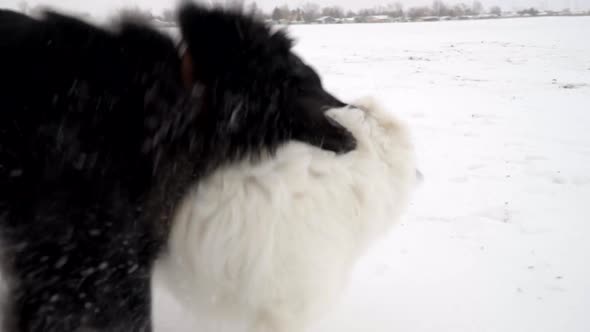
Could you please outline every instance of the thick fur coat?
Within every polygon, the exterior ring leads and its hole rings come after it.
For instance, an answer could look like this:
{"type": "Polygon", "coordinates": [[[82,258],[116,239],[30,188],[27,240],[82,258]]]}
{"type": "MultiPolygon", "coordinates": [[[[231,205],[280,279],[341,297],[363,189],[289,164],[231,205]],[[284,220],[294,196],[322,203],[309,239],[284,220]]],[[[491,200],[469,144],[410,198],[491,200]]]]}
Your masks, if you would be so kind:
{"type": "Polygon", "coordinates": [[[295,140],[341,154],[356,148],[355,140],[348,131],[325,116],[326,109],[345,105],[323,89],[318,74],[291,52],[291,41],[283,32],[274,33],[262,23],[240,14],[186,5],[179,10],[179,21],[187,52],[181,56],[170,38],[143,24],[123,19],[120,24],[106,28],[93,26],[74,18],[53,13],[35,19],[10,11],[0,11],[0,234],[2,269],[8,280],[8,296],[3,301],[4,332],[150,331],[150,289],[151,271],[156,258],[166,250],[172,215],[189,188],[218,167],[226,167],[236,160],[254,159],[273,154],[282,144],[295,140]]]}
{"type": "Polygon", "coordinates": [[[349,130],[357,139],[357,148],[350,153],[339,155],[303,143],[293,142],[281,147],[274,156],[253,162],[245,160],[217,170],[202,180],[185,201],[176,215],[168,253],[160,261],[158,268],[177,296],[202,320],[216,320],[219,327],[233,322],[232,331],[271,332],[302,332],[309,322],[323,312],[340,292],[354,263],[374,239],[386,233],[404,210],[416,178],[413,149],[405,126],[369,99],[356,103],[357,108],[330,109],[329,116],[349,130]]]}

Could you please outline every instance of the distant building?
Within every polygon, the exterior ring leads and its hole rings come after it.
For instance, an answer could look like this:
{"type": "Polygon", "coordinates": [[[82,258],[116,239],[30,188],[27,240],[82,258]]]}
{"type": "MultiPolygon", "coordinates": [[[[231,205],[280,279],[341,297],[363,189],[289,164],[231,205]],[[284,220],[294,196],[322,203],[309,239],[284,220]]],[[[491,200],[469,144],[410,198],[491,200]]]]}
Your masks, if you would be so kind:
{"type": "Polygon", "coordinates": [[[503,12],[502,15],[504,17],[517,17],[519,16],[518,13],[511,11],[503,12]]]}
{"type": "Polygon", "coordinates": [[[368,16],[366,19],[366,22],[369,23],[386,23],[391,22],[391,18],[389,16],[385,15],[376,15],[372,16],[368,16]]]}
{"type": "Polygon", "coordinates": [[[315,20],[316,23],[323,24],[328,24],[339,23],[340,21],[336,18],[329,16],[324,16],[315,20]]]}
{"type": "Polygon", "coordinates": [[[477,19],[490,19],[498,17],[497,15],[493,14],[480,14],[475,17],[477,19]]]}
{"type": "Polygon", "coordinates": [[[390,18],[390,22],[407,22],[410,20],[402,16],[398,16],[400,17],[394,17],[390,18]]]}

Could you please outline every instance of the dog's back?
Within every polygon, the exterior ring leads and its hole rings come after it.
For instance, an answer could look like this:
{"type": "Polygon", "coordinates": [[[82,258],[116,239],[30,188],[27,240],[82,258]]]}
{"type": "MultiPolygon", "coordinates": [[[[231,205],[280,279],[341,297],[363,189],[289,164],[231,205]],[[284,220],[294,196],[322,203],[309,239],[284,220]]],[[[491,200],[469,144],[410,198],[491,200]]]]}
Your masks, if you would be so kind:
{"type": "MultiPolygon", "coordinates": [[[[5,184],[3,191],[11,184],[22,186],[25,178],[53,176],[55,181],[69,168],[88,171],[86,180],[91,181],[109,172],[107,164],[100,165],[100,158],[93,164],[80,162],[80,156],[107,155],[109,164],[120,162],[124,158],[126,163],[137,157],[145,138],[143,119],[146,115],[146,92],[157,84],[172,91],[180,91],[179,62],[174,44],[170,39],[147,27],[131,24],[122,25],[110,32],[72,17],[47,12],[40,20],[10,11],[0,11],[0,114],[0,137],[3,147],[0,151],[0,184],[5,184]],[[24,176],[9,176],[15,169],[24,176]],[[102,172],[90,174],[100,167],[102,172]]],[[[163,98],[164,92],[156,102],[169,106],[177,102],[178,93],[169,95],[169,101],[163,98]]]]}
{"type": "Polygon", "coordinates": [[[157,236],[152,222],[159,219],[140,216],[139,209],[150,217],[170,207],[162,202],[147,202],[145,198],[155,182],[152,164],[141,148],[146,136],[145,117],[175,104],[183,90],[180,78],[179,61],[173,42],[150,28],[132,24],[123,25],[112,31],[93,26],[75,18],[49,13],[38,19],[7,11],[0,11],[0,236],[3,270],[9,274],[10,287],[4,315],[14,321],[5,322],[6,331],[57,331],[76,330],[83,326],[103,327],[109,330],[138,331],[149,323],[149,269],[156,251],[166,238],[157,236]],[[103,273],[96,273],[102,263],[103,273]],[[166,89],[173,93],[159,93],[166,89]]]}

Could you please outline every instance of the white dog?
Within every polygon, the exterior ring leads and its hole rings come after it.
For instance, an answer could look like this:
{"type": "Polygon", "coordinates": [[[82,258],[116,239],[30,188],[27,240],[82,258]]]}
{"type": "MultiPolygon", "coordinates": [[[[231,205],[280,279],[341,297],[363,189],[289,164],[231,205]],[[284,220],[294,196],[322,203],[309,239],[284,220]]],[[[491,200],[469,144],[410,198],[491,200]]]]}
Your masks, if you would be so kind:
{"type": "Polygon", "coordinates": [[[238,322],[250,332],[302,332],[310,321],[323,312],[341,291],[355,262],[372,241],[389,230],[405,208],[416,177],[413,148],[406,128],[390,114],[377,106],[371,99],[356,103],[357,108],[333,109],[327,114],[351,131],[358,141],[357,149],[347,154],[338,155],[302,143],[292,142],[279,149],[275,156],[259,161],[243,161],[221,169],[202,181],[178,211],[171,234],[169,251],[158,263],[158,268],[176,296],[193,312],[203,317],[221,322],[238,322]]]}

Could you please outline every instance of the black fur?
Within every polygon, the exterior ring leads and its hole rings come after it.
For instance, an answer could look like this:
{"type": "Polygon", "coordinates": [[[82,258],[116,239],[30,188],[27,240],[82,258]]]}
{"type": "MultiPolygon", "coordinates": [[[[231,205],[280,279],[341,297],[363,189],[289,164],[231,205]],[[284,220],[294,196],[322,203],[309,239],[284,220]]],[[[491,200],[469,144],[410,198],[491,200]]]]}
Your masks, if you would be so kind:
{"type": "Polygon", "coordinates": [[[267,26],[242,15],[188,5],[180,10],[181,29],[194,65],[195,87],[189,92],[182,84],[180,59],[171,39],[144,25],[128,22],[111,31],[95,27],[73,18],[51,13],[39,20],[8,11],[0,11],[0,236],[4,273],[8,274],[11,293],[4,311],[6,332],[51,331],[150,331],[150,271],[157,254],[164,250],[172,212],[177,202],[198,178],[222,163],[271,151],[287,140],[298,139],[339,153],[354,149],[355,141],[344,129],[326,119],[323,109],[343,105],[323,89],[318,75],[290,51],[291,41],[282,33],[271,34],[267,26]]]}

